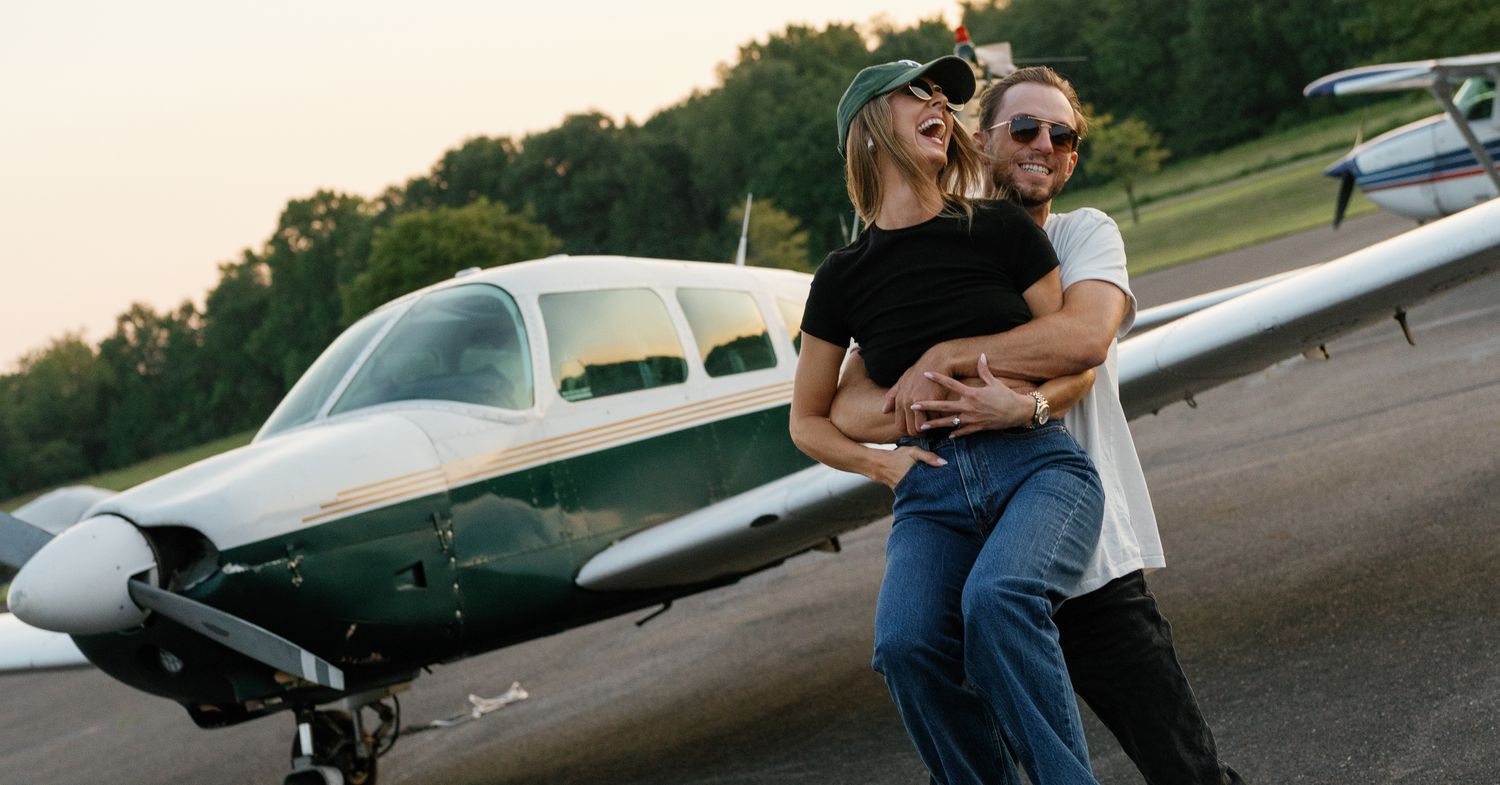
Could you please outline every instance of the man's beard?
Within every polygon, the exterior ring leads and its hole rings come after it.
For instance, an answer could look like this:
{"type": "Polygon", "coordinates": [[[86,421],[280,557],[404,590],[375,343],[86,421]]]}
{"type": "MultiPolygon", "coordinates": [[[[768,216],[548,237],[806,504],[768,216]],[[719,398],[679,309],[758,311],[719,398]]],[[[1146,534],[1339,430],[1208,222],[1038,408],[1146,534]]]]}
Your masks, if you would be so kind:
{"type": "Polygon", "coordinates": [[[1040,206],[1051,201],[1060,189],[1048,187],[1040,198],[1034,195],[1026,193],[1015,181],[1010,175],[1009,167],[995,166],[990,169],[991,180],[997,188],[997,193],[1001,187],[1007,189],[1013,196],[1014,200],[1024,207],[1029,208],[1040,206]]]}

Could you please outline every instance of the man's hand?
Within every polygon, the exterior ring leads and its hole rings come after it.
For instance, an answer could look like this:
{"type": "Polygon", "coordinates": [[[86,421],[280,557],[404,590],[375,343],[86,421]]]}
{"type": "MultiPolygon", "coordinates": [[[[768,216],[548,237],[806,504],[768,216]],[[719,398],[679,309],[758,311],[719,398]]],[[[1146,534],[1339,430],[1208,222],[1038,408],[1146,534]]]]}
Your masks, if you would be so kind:
{"type": "Polygon", "coordinates": [[[930,374],[938,374],[946,376],[949,369],[939,358],[933,347],[923,354],[886,393],[883,412],[893,413],[896,424],[906,435],[917,436],[923,433],[922,425],[928,418],[925,413],[912,407],[914,403],[948,397],[945,388],[933,380],[930,374]]]}
{"type": "Polygon", "coordinates": [[[1036,404],[1031,396],[1016,391],[991,373],[985,357],[981,355],[976,369],[982,386],[969,386],[942,374],[932,374],[933,380],[952,394],[948,399],[934,399],[917,402],[912,406],[935,417],[920,427],[954,427],[949,436],[956,438],[984,430],[996,430],[1023,426],[1031,424],[1036,404]]]}

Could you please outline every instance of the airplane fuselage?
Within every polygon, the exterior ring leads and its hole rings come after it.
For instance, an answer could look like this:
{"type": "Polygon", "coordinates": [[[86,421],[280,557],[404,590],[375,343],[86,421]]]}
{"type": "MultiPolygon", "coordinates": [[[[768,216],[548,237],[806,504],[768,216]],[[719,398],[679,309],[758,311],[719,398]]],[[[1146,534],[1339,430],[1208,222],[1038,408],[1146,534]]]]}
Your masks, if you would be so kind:
{"type": "MultiPolygon", "coordinates": [[[[1367,197],[1384,209],[1422,221],[1456,213],[1496,196],[1496,186],[1450,116],[1441,113],[1397,128],[1357,146],[1325,173],[1338,178],[1352,173],[1355,183],[1367,197]]],[[[1470,100],[1460,106],[1471,115],[1468,124],[1477,141],[1493,159],[1500,158],[1500,126],[1492,115],[1495,98],[1492,87],[1486,95],[1480,88],[1470,100]]]]}
{"type": "MultiPolygon", "coordinates": [[[[386,307],[379,329],[350,328],[362,345],[329,348],[355,358],[329,373],[315,365],[299,387],[320,374],[339,377],[315,403],[316,413],[287,427],[280,409],[253,443],[112,497],[90,513],[118,515],[147,532],[185,595],[271,629],[344,668],[351,692],[410,679],[421,666],[475,654],[700,590],[712,582],[639,591],[590,591],[573,580],[588,560],[622,538],[777,480],[812,465],[787,438],[786,422],[796,355],[793,340],[808,277],[781,271],[637,260],[560,258],[493,270],[430,288],[386,307]],[[476,368],[448,364],[447,349],[402,325],[420,322],[417,305],[432,294],[455,301],[425,329],[450,328],[465,311],[499,295],[514,302],[512,345],[498,348],[482,334],[451,340],[475,342],[453,350],[476,368]],[[664,339],[648,347],[622,339],[607,301],[617,291],[659,306],[664,339]],[[395,369],[380,389],[395,399],[340,412],[337,401],[361,395],[361,383],[382,362],[395,369]],[[499,363],[512,377],[488,406],[458,378],[495,370],[481,361],[499,363]],[[465,291],[483,294],[472,303],[458,302],[465,291]],[[444,400],[437,381],[459,391],[444,400]]],[[[337,693],[292,679],[156,616],[138,630],[77,638],[80,648],[100,668],[132,686],[180,701],[203,726],[228,724],[337,693]]]]}

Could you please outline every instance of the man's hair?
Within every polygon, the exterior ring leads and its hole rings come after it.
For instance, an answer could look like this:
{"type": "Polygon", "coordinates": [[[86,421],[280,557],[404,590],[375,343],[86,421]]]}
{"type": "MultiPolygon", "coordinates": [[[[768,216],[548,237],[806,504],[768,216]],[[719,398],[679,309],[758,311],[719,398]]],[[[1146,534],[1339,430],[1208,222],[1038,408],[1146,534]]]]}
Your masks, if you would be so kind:
{"type": "Polygon", "coordinates": [[[980,99],[981,129],[990,129],[997,121],[996,116],[1005,94],[1013,86],[1024,83],[1036,84],[1054,88],[1061,92],[1069,102],[1074,114],[1074,128],[1081,140],[1087,135],[1088,121],[1074,87],[1069,81],[1047,66],[1032,66],[1016,70],[987,88],[980,99]]]}
{"type": "Polygon", "coordinates": [[[885,191],[879,178],[877,155],[887,155],[923,204],[944,214],[973,215],[972,195],[979,191],[984,165],[978,148],[968,132],[950,115],[951,136],[947,151],[947,160],[935,181],[924,176],[909,143],[895,133],[889,94],[888,93],[867,102],[852,119],[846,141],[846,189],[858,215],[868,225],[874,222],[885,191]]]}

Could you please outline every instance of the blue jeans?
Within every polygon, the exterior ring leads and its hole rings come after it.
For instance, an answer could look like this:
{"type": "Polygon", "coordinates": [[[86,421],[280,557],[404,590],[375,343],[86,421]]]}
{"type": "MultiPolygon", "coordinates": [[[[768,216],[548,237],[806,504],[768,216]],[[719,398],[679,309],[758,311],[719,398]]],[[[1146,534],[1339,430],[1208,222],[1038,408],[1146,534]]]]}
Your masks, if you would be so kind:
{"type": "Polygon", "coordinates": [[[1034,785],[1095,785],[1081,722],[1052,616],[1076,585],[1098,540],[1104,496],[1093,464],[1059,422],[1034,429],[983,432],[957,439],[903,440],[939,454],[949,462],[941,468],[917,462],[897,486],[894,519],[876,614],[874,669],[883,675],[908,733],[936,784],[1018,783],[1013,757],[1021,762],[1034,785]]]}

